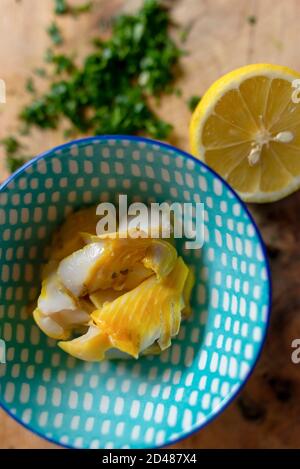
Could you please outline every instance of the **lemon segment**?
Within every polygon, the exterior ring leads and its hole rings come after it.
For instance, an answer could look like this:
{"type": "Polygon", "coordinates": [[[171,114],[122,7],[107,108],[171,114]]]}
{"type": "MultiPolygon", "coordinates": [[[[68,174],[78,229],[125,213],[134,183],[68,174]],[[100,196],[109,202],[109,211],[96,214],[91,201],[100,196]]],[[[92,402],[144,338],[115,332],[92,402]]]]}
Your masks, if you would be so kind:
{"type": "Polygon", "coordinates": [[[239,194],[243,200],[251,202],[268,202],[278,200],[294,191],[300,187],[300,104],[292,98],[295,91],[293,81],[300,78],[300,74],[286,67],[267,64],[255,64],[240,68],[222,77],[209,88],[195,110],[190,123],[190,138],[191,152],[221,175],[239,194]]]}

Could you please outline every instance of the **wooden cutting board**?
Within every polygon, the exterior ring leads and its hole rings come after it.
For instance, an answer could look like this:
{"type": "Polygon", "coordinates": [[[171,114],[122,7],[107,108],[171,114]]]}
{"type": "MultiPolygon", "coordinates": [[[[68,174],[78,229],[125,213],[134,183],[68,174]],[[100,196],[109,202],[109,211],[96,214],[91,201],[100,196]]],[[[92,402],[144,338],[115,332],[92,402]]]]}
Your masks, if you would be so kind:
{"type": "MultiPolygon", "coordinates": [[[[258,366],[240,396],[224,413],[206,428],[175,446],[182,448],[197,448],[300,447],[300,405],[297,396],[300,390],[300,367],[292,364],[290,358],[292,339],[300,335],[300,288],[299,271],[300,267],[299,238],[300,229],[299,214],[300,195],[296,194],[283,201],[269,206],[250,207],[258,222],[272,257],[274,304],[269,338],[258,366]]],[[[188,151],[188,127],[190,114],[185,101],[193,94],[203,94],[210,84],[220,76],[234,68],[253,62],[271,62],[290,66],[300,71],[299,36],[300,13],[299,0],[168,0],[174,20],[190,32],[184,46],[188,53],[182,60],[182,73],[177,83],[183,92],[182,97],[168,97],[163,100],[157,112],[166,119],[173,123],[175,128],[172,143],[188,151]],[[256,24],[250,25],[249,16],[255,16],[256,24]]],[[[7,88],[7,104],[0,104],[0,139],[17,130],[17,116],[21,105],[27,102],[28,96],[24,90],[25,84],[33,69],[42,65],[44,52],[50,43],[45,30],[53,18],[53,0],[0,0],[0,78],[5,80],[7,88]]],[[[83,15],[79,18],[61,17],[57,20],[63,31],[65,42],[62,50],[75,51],[80,59],[91,48],[89,39],[98,35],[100,21],[103,34],[109,34],[103,28],[111,16],[123,10],[132,11],[140,4],[140,0],[94,0],[95,6],[93,13],[83,15]]],[[[51,448],[55,447],[24,429],[1,411],[0,416],[0,448],[51,448]]],[[[61,132],[45,132],[35,131],[23,141],[28,145],[28,154],[34,155],[64,142],[61,132]]],[[[0,153],[0,181],[7,176],[2,147],[0,153]]],[[[40,78],[38,85],[42,90],[47,84],[40,78]]]]}

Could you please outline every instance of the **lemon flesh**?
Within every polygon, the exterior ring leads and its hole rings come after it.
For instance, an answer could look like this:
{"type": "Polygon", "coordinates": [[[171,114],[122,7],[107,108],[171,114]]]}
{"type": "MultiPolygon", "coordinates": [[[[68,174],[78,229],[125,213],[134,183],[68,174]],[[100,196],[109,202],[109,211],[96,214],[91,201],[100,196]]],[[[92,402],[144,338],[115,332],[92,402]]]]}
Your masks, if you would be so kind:
{"type": "Polygon", "coordinates": [[[300,74],[286,67],[266,64],[256,64],[246,66],[229,73],[218,80],[210,87],[194,111],[190,126],[190,143],[192,153],[221,175],[239,194],[243,200],[250,202],[269,202],[281,199],[300,187],[300,103],[298,103],[294,80],[300,79],[300,74]]]}

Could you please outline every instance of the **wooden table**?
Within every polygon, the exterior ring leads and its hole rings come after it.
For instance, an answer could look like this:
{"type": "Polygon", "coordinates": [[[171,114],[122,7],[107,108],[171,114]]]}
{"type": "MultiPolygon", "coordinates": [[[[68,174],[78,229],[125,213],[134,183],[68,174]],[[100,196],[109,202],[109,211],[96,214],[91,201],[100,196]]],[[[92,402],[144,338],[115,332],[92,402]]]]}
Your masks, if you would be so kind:
{"type": "MultiPolygon", "coordinates": [[[[237,400],[219,417],[205,429],[178,444],[180,448],[255,448],[276,447],[283,448],[300,447],[300,367],[291,363],[291,341],[300,335],[300,219],[299,214],[300,192],[278,203],[250,208],[261,230],[269,251],[273,276],[273,309],[270,330],[265,348],[254,373],[237,400]]],[[[184,47],[190,52],[183,60],[183,73],[178,82],[183,91],[182,97],[168,97],[163,100],[159,113],[174,124],[175,130],[172,142],[188,151],[188,126],[190,115],[185,100],[193,94],[202,94],[213,81],[231,69],[253,62],[271,62],[290,66],[300,71],[299,37],[300,5],[298,0],[171,0],[173,19],[191,31],[184,47]],[[258,21],[252,26],[247,18],[253,14],[258,21]]],[[[16,129],[18,112],[21,104],[27,101],[28,97],[24,91],[24,85],[32,69],[41,66],[43,54],[49,43],[45,30],[53,18],[53,0],[0,0],[0,78],[5,80],[7,87],[7,103],[0,106],[0,139],[16,129]]],[[[140,0],[94,0],[95,6],[93,15],[83,15],[76,20],[70,17],[58,18],[65,37],[65,49],[77,51],[79,57],[84,56],[90,47],[89,38],[97,35],[100,18],[105,20],[125,8],[129,11],[137,7],[140,0]]],[[[0,448],[51,448],[56,447],[33,435],[0,411],[0,448]]],[[[27,139],[28,149],[33,155],[63,142],[60,132],[35,132],[27,139]]],[[[0,175],[3,180],[7,174],[4,167],[4,155],[0,152],[0,175]]],[[[39,79],[41,88],[46,85],[39,79]]]]}

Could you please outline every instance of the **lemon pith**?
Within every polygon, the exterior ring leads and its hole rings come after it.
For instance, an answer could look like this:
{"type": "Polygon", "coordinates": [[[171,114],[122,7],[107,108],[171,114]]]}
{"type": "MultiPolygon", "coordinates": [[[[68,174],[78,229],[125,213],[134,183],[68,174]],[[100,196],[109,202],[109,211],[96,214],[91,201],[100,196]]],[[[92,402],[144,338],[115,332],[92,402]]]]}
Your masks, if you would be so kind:
{"type": "Polygon", "coordinates": [[[209,88],[193,113],[190,125],[190,141],[191,151],[195,156],[204,161],[224,178],[239,194],[246,202],[270,202],[284,197],[300,187],[300,105],[292,97],[294,91],[293,81],[300,78],[300,74],[286,67],[268,64],[255,64],[240,68],[227,74],[218,80],[209,88]]]}

